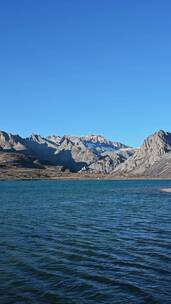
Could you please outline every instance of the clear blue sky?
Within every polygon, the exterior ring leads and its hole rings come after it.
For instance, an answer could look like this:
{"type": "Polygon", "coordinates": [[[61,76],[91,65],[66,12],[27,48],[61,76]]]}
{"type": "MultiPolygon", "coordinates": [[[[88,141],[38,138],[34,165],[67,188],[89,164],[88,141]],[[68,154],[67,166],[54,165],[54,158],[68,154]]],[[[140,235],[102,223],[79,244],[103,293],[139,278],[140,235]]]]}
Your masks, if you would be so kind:
{"type": "Polygon", "coordinates": [[[88,133],[102,134],[108,138],[121,141],[134,146],[140,145],[144,137],[158,129],[171,130],[171,0],[161,0],[47,0],[6,0],[0,2],[0,108],[1,114],[0,129],[17,133],[25,136],[32,132],[44,135],[53,134],[73,134],[80,135],[88,133]]]}

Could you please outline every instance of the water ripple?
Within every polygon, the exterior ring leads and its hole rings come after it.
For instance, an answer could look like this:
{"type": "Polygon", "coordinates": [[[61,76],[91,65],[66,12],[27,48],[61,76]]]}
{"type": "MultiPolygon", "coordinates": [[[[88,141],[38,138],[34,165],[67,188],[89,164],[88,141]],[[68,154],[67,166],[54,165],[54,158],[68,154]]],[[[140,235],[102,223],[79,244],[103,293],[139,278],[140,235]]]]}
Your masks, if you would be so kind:
{"type": "Polygon", "coordinates": [[[6,304],[15,303],[46,304],[110,304],[141,304],[170,303],[171,295],[170,287],[171,277],[170,265],[171,261],[171,196],[161,193],[159,189],[171,186],[170,181],[51,181],[39,181],[35,183],[30,181],[13,183],[0,182],[0,199],[1,207],[0,222],[1,226],[0,285],[1,303],[6,304]]]}

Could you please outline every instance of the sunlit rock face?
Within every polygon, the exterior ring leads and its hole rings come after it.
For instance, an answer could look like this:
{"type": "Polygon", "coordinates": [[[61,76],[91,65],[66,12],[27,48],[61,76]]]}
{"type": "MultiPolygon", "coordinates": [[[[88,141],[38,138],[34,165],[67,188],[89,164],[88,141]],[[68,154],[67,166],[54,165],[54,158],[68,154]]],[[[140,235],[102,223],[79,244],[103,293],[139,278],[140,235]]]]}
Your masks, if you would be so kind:
{"type": "MultiPolygon", "coordinates": [[[[122,164],[115,169],[113,173],[115,175],[138,176],[143,176],[141,175],[150,176],[160,176],[162,170],[161,163],[162,163],[164,167],[167,167],[167,161],[169,169],[165,171],[171,170],[170,164],[171,152],[171,133],[160,130],[151,135],[145,139],[143,145],[129,158],[122,164]]],[[[168,173],[165,175],[168,176],[168,173]]]]}
{"type": "Polygon", "coordinates": [[[19,151],[26,150],[27,149],[25,144],[25,140],[18,135],[13,135],[13,134],[2,131],[0,131],[0,149],[5,151],[9,151],[11,150],[15,151],[19,151]]]}

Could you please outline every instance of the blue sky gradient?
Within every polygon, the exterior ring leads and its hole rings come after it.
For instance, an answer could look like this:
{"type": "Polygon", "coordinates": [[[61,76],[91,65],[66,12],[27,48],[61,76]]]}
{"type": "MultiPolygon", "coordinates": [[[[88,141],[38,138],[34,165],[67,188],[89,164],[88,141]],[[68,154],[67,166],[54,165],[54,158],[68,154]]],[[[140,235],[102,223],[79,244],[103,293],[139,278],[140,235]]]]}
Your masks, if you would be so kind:
{"type": "Polygon", "coordinates": [[[17,133],[25,136],[32,132],[44,135],[53,134],[68,134],[83,135],[89,133],[101,134],[111,139],[120,141],[133,146],[140,145],[145,137],[156,130],[161,129],[171,131],[171,20],[170,16],[171,2],[166,0],[145,0],[141,1],[133,0],[88,0],[84,1],[80,0],[7,0],[0,2],[0,100],[1,118],[0,129],[17,133]]]}

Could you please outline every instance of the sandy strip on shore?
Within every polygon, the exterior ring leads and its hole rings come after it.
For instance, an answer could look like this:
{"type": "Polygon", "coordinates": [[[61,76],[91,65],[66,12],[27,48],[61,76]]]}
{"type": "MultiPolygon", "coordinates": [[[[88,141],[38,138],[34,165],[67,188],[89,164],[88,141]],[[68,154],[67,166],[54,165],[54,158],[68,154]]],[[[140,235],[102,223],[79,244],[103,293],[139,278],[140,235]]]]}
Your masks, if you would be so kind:
{"type": "Polygon", "coordinates": [[[171,193],[171,188],[164,188],[160,190],[163,192],[167,192],[171,193]]]}

